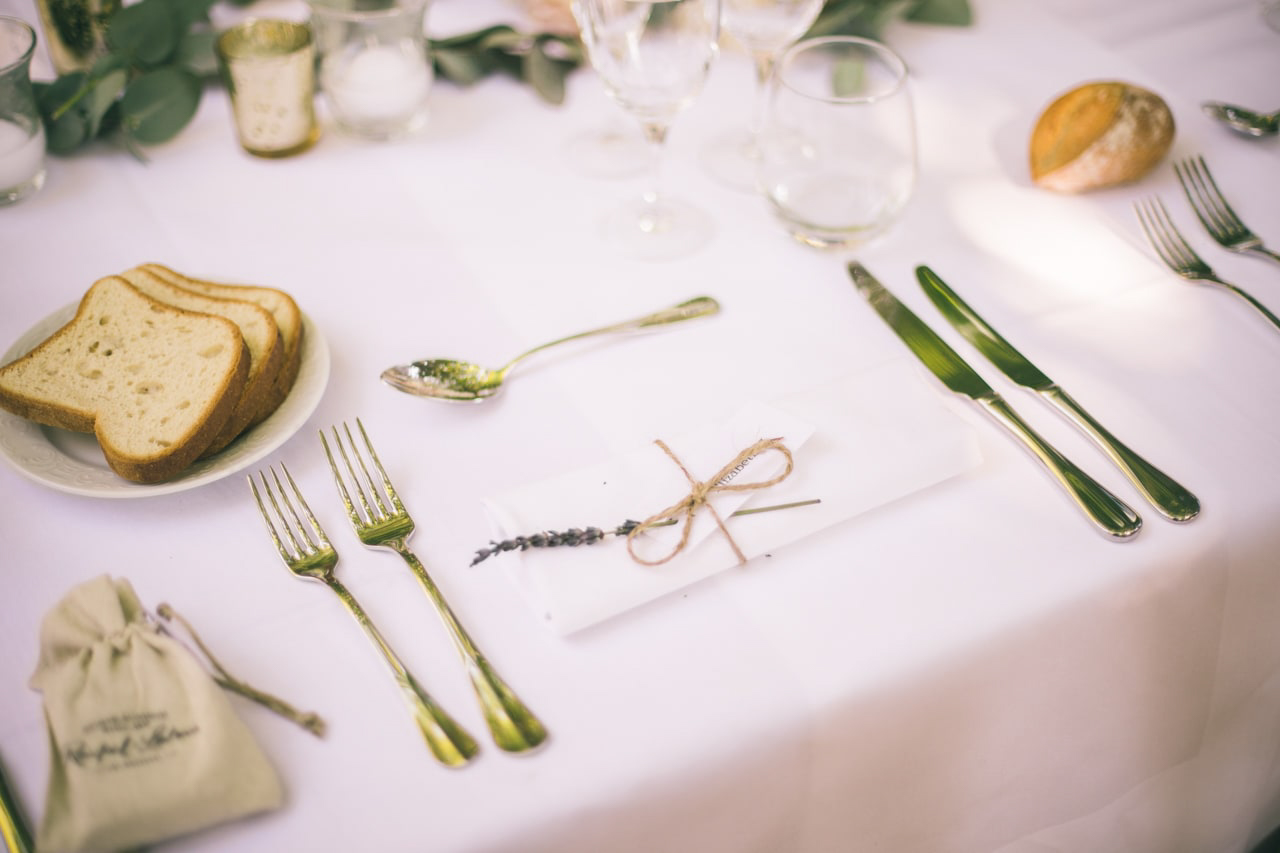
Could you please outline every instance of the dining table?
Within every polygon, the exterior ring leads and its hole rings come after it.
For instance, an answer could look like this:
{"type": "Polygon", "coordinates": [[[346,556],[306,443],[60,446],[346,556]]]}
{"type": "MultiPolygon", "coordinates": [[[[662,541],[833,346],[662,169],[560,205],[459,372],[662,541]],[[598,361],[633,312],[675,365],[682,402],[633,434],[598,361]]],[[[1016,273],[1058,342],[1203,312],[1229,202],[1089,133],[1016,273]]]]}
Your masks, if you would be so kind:
{"type": "MultiPolygon", "coordinates": [[[[1236,212],[1263,239],[1280,246],[1280,137],[1246,138],[1203,113],[1202,101],[1280,107],[1280,37],[1255,0],[971,0],[972,22],[958,27],[894,18],[879,35],[907,64],[918,138],[918,178],[909,204],[887,232],[854,248],[818,250],[792,239],[758,194],[718,182],[704,156],[713,138],[751,116],[754,82],[749,55],[725,37],[703,90],[671,123],[661,186],[706,212],[714,230],[698,250],[673,260],[631,259],[600,236],[601,215],[646,188],[644,173],[594,174],[573,150],[584,133],[639,134],[587,63],[568,75],[561,104],[508,73],[461,85],[436,75],[421,130],[381,142],[342,132],[316,93],[320,138],[305,152],[272,160],[240,148],[226,88],[210,80],[191,122],[170,140],[131,151],[110,136],[48,159],[43,188],[0,212],[0,350],[53,331],[95,281],[152,262],[207,281],[275,287],[291,294],[305,317],[306,352],[296,397],[195,475],[148,487],[113,478],[92,440],[4,415],[0,439],[0,764],[32,828],[42,822],[52,765],[43,694],[32,686],[45,617],[71,588],[102,575],[127,579],[148,609],[170,604],[234,675],[326,720],[319,738],[238,694],[229,700],[282,779],[281,807],[156,843],[162,851],[891,851],[895,853],[1196,853],[1250,851],[1280,823],[1280,331],[1242,299],[1177,277],[1147,245],[1133,206],[1159,197],[1185,238],[1221,276],[1280,313],[1280,264],[1219,247],[1194,217],[1173,165],[1201,155],[1236,212]],[[688,449],[746,413],[778,430],[795,463],[790,481],[738,495],[748,509],[806,497],[819,503],[699,524],[700,538],[662,565],[638,565],[621,541],[475,555],[506,538],[642,519],[662,509],[640,481],[684,482],[674,458],[687,455],[693,481],[733,458],[688,449]],[[547,741],[520,755],[494,746],[450,639],[414,576],[394,555],[361,546],[346,518],[320,436],[360,421],[414,523],[413,550],[491,665],[546,726],[547,741]],[[1076,194],[1033,183],[1027,149],[1038,116],[1060,94],[1089,81],[1126,81],[1162,96],[1177,126],[1171,149],[1150,172],[1128,183],[1076,194]],[[341,557],[336,570],[406,666],[480,746],[465,768],[433,759],[378,656],[331,593],[288,572],[268,535],[247,481],[284,463],[341,557]],[[1099,533],[1028,452],[927,371],[852,286],[848,264],[859,262],[946,341],[1042,436],[1143,517],[1141,530],[1122,540],[1099,533]],[[924,264],[1113,433],[1196,495],[1201,512],[1184,523],[1166,520],[1075,426],[999,373],[950,326],[916,283],[924,264]],[[532,346],[701,296],[717,300],[719,313],[648,333],[583,340],[522,360],[497,397],[451,403],[403,393],[379,378],[386,367],[435,356],[498,366],[532,346]]],[[[437,39],[505,22],[527,34],[544,25],[518,0],[432,0],[425,27],[437,39]]],[[[214,5],[215,28],[253,17],[307,20],[299,0],[214,5]]],[[[0,0],[0,12],[40,25],[34,0],[0,0]]],[[[41,32],[31,77],[54,79],[41,32]]]]}

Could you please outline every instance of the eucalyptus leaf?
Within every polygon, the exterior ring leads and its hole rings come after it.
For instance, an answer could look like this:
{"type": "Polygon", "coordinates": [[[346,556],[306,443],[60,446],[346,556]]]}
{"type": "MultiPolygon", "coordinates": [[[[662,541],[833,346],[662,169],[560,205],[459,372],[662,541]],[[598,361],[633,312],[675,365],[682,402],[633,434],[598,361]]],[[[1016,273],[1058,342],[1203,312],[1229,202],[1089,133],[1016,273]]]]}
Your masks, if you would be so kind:
{"type": "Polygon", "coordinates": [[[96,136],[104,118],[125,89],[128,79],[127,72],[121,68],[109,72],[92,83],[89,93],[81,102],[81,106],[87,126],[87,131],[90,136],[96,136]]]}
{"type": "Polygon", "coordinates": [[[955,26],[969,26],[972,22],[972,11],[967,0],[919,0],[916,4],[905,16],[907,20],[926,23],[955,26]]]}
{"type": "Polygon", "coordinates": [[[112,51],[134,57],[140,64],[154,66],[164,62],[174,52],[178,37],[178,21],[168,0],[141,0],[141,2],[122,8],[107,20],[106,41],[112,51]]]}
{"type": "Polygon", "coordinates": [[[845,98],[856,97],[865,87],[865,63],[859,60],[849,58],[837,62],[833,69],[832,92],[836,97],[845,98]]]}
{"type": "Polygon", "coordinates": [[[489,74],[490,68],[484,57],[473,52],[457,49],[443,49],[437,47],[431,52],[436,71],[444,78],[460,85],[471,85],[489,74]]]}
{"type": "Polygon", "coordinates": [[[217,37],[215,32],[208,30],[195,30],[185,34],[178,44],[173,56],[173,63],[200,77],[215,77],[219,71],[214,47],[217,37]]]}
{"type": "Polygon", "coordinates": [[[563,103],[565,96],[565,80],[571,68],[564,63],[548,56],[544,51],[545,40],[539,38],[525,56],[523,66],[523,77],[543,100],[549,103],[558,105],[563,103]]]}
{"type": "Polygon", "coordinates": [[[143,74],[131,83],[120,102],[122,127],[129,138],[141,144],[156,144],[167,141],[179,132],[195,114],[201,96],[201,85],[198,79],[188,72],[172,68],[162,68],[143,74]]]}
{"type": "Polygon", "coordinates": [[[533,42],[533,38],[508,27],[495,29],[479,39],[478,46],[484,49],[497,49],[507,51],[522,51],[528,49],[533,42]]]}
{"type": "Polygon", "coordinates": [[[58,119],[50,122],[46,119],[46,144],[49,151],[55,154],[63,154],[71,152],[82,145],[91,138],[86,121],[81,113],[72,111],[65,114],[58,119]]]}

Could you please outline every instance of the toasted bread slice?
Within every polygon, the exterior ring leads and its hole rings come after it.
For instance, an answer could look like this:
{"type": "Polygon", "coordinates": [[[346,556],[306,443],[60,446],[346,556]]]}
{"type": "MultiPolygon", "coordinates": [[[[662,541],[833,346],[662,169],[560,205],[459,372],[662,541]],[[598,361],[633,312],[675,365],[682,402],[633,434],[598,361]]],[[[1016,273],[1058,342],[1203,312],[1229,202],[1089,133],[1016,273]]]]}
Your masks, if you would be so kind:
{"type": "Polygon", "coordinates": [[[173,284],[214,297],[252,301],[271,313],[277,324],[284,346],[283,362],[277,379],[273,402],[267,406],[262,418],[268,416],[289,394],[298,375],[301,359],[303,331],[301,312],[292,297],[285,291],[267,286],[228,284],[194,278],[156,263],[146,263],[141,268],[157,275],[173,284]]]}
{"type": "Polygon", "coordinates": [[[238,326],[250,353],[249,377],[244,393],[231,418],[206,451],[206,455],[216,453],[228,445],[248,427],[259,420],[261,414],[270,404],[283,356],[283,343],[274,319],[269,312],[254,303],[208,296],[177,286],[140,267],[135,267],[119,275],[146,295],[180,308],[225,317],[238,326]]]}
{"type": "Polygon", "coordinates": [[[73,319],[29,353],[0,368],[0,407],[40,423],[95,435],[112,470],[125,479],[141,483],[157,483],[177,476],[203,453],[230,418],[246,384],[250,358],[240,330],[226,318],[182,310],[150,298],[117,276],[98,280],[84,296],[73,319]]]}

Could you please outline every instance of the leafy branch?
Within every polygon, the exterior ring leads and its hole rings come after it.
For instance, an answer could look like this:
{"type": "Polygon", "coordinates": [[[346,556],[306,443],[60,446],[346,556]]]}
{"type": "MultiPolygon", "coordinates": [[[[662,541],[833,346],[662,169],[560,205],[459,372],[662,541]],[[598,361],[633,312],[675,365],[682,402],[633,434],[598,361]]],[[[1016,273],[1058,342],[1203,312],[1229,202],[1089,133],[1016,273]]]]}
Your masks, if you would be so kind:
{"type": "MultiPolygon", "coordinates": [[[[206,83],[218,79],[213,46],[216,38],[208,14],[216,0],[141,0],[113,11],[104,21],[106,53],[87,70],[67,73],[50,82],[35,82],[34,89],[45,126],[49,152],[67,155],[101,137],[117,133],[127,149],[143,160],[142,146],[164,143],[179,133],[195,115],[206,83]]],[[[465,87],[494,74],[504,74],[527,83],[543,101],[557,105],[563,103],[567,76],[585,63],[585,52],[578,37],[549,32],[524,32],[504,23],[457,36],[428,40],[435,70],[440,78],[465,87]]],[[[973,19],[968,0],[829,0],[807,36],[850,34],[878,37],[886,24],[897,18],[924,23],[965,26],[973,19]]],[[[227,0],[236,5],[250,5],[254,0],[227,0]]]]}
{"type": "Polygon", "coordinates": [[[969,26],[972,22],[972,12],[968,0],[829,0],[805,37],[840,35],[855,35],[878,39],[887,25],[896,18],[919,23],[952,26],[969,26]]]}
{"type": "Polygon", "coordinates": [[[182,129],[196,113],[205,80],[216,72],[212,49],[214,37],[207,15],[215,0],[142,0],[113,12],[104,23],[107,52],[87,70],[63,74],[51,83],[37,82],[34,87],[46,130],[49,151],[59,154],[68,153],[109,132],[118,131],[126,147],[141,157],[140,146],[166,141],[182,129]]]}

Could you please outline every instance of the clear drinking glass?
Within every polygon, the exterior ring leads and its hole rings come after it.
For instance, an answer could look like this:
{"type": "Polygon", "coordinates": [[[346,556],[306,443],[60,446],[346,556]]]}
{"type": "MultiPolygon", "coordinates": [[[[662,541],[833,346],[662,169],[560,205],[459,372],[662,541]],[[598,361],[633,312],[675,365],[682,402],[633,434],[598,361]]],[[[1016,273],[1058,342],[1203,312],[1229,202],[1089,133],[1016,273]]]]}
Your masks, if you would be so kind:
{"type": "Polygon", "coordinates": [[[0,206],[15,202],[35,192],[42,186],[45,176],[46,141],[42,121],[38,112],[29,75],[29,67],[36,43],[35,31],[29,24],[17,18],[0,16],[0,206]]]}
{"type": "Polygon", "coordinates": [[[862,244],[884,231],[896,219],[912,195],[918,171],[915,120],[904,61],[883,44],[858,37],[836,36],[799,42],[783,53],[771,82],[764,120],[758,140],[760,155],[758,184],[772,211],[794,237],[807,244],[819,247],[847,247],[862,244]]]}
{"type": "Polygon", "coordinates": [[[635,258],[664,259],[688,254],[705,244],[711,233],[710,219],[701,210],[664,194],[661,189],[661,159],[668,130],[675,116],[690,105],[702,89],[717,51],[721,0],[576,0],[574,7],[588,55],[610,98],[639,121],[651,151],[650,188],[639,198],[608,215],[605,224],[607,238],[635,258]]]}
{"type": "Polygon", "coordinates": [[[714,139],[703,153],[704,163],[713,176],[728,186],[745,190],[754,190],[759,159],[756,138],[762,122],[768,82],[779,54],[808,30],[823,8],[824,0],[722,0],[722,28],[744,48],[752,59],[755,75],[754,108],[750,124],[738,127],[714,139]]]}

